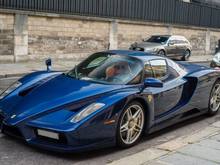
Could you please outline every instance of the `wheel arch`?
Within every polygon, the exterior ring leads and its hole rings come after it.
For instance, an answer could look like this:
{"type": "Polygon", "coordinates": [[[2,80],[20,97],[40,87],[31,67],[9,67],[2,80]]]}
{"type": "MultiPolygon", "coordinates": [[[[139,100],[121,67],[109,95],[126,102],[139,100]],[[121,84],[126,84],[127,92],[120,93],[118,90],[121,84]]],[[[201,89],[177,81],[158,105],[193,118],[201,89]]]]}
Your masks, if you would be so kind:
{"type": "Polygon", "coordinates": [[[158,50],[158,54],[160,51],[163,51],[165,55],[167,55],[167,51],[163,48],[159,48],[158,50]]]}
{"type": "Polygon", "coordinates": [[[151,103],[149,103],[146,99],[141,97],[136,97],[138,98],[131,99],[128,103],[128,104],[132,102],[136,102],[135,101],[140,103],[143,107],[144,108],[145,122],[144,129],[145,133],[148,133],[153,124],[154,116],[154,115],[151,103]]]}
{"type": "Polygon", "coordinates": [[[188,50],[191,56],[191,52],[192,52],[188,47],[186,50],[187,52],[188,50]]]}
{"type": "MultiPolygon", "coordinates": [[[[142,135],[140,134],[138,140],[129,146],[125,146],[124,142],[123,144],[121,138],[118,136],[120,135],[118,129],[120,125],[120,119],[117,125],[116,138],[116,144],[121,147],[126,148],[130,147],[136,144],[140,140],[141,136],[147,134],[150,132],[150,121],[152,121],[151,119],[152,113],[151,113],[152,111],[150,110],[150,106],[145,98],[141,96],[135,96],[133,97],[126,102],[125,107],[127,107],[133,104],[135,105],[136,104],[140,104],[142,106],[144,113],[145,120],[144,125],[142,132],[142,135]]],[[[119,120],[122,116],[121,117],[122,113],[119,118],[119,120]]],[[[124,110],[126,110],[125,108],[124,110]]]]}

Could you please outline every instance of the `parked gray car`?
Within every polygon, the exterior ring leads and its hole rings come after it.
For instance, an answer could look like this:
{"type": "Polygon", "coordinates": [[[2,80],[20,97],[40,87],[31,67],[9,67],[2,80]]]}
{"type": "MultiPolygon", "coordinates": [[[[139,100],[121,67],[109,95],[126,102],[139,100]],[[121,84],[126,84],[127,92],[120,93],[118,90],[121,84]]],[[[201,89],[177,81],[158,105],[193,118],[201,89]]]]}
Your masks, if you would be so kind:
{"type": "Polygon", "coordinates": [[[184,37],[183,36],[165,35],[154,35],[156,36],[152,36],[148,39],[144,39],[141,43],[135,43],[130,46],[131,51],[132,50],[150,52],[148,53],[158,54],[164,56],[166,56],[173,59],[180,59],[185,61],[188,60],[191,54],[191,50],[192,46],[191,46],[189,41],[184,37]]]}

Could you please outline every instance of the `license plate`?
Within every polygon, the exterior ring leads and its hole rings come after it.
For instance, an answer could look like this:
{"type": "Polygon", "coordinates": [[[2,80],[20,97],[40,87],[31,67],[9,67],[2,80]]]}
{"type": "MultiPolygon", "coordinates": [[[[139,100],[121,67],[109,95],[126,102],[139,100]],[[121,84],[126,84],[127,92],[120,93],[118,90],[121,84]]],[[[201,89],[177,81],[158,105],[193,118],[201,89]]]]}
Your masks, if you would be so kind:
{"type": "Polygon", "coordinates": [[[41,136],[54,139],[59,140],[59,134],[57,133],[52,132],[44,130],[38,129],[37,128],[37,133],[40,137],[41,136]]]}

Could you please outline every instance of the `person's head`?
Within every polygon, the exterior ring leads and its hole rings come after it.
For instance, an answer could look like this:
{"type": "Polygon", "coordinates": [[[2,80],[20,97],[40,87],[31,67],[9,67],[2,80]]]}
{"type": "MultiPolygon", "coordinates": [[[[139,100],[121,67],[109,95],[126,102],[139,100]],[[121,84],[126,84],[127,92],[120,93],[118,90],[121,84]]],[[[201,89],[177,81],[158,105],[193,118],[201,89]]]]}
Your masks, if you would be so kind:
{"type": "Polygon", "coordinates": [[[115,76],[116,75],[116,71],[114,67],[115,66],[109,66],[111,67],[107,67],[106,72],[106,78],[110,78],[115,76]]]}
{"type": "Polygon", "coordinates": [[[130,73],[130,68],[128,63],[126,62],[118,62],[115,66],[115,67],[119,74],[130,73]]]}
{"type": "Polygon", "coordinates": [[[117,63],[113,64],[115,65],[109,66],[106,70],[106,77],[109,78],[119,75],[123,74],[128,73],[130,72],[130,68],[127,62],[119,62],[117,63]]]}

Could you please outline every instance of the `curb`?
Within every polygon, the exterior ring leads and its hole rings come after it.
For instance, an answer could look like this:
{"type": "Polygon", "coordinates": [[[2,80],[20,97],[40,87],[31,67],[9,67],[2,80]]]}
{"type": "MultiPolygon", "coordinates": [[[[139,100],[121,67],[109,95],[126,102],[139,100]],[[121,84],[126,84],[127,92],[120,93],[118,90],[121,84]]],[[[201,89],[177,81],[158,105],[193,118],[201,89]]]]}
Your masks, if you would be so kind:
{"type": "Polygon", "coordinates": [[[157,159],[170,154],[177,151],[179,149],[191,144],[193,144],[200,141],[212,136],[219,134],[220,134],[220,121],[218,121],[204,128],[187,136],[182,136],[168,142],[166,142],[139,152],[135,154],[124,157],[118,160],[116,160],[110,163],[107,164],[110,165],[118,165],[122,164],[131,165],[140,165],[151,162],[157,159]]]}
{"type": "Polygon", "coordinates": [[[205,61],[187,61],[185,62],[194,63],[208,63],[212,61],[213,60],[207,60],[205,61]]]}

